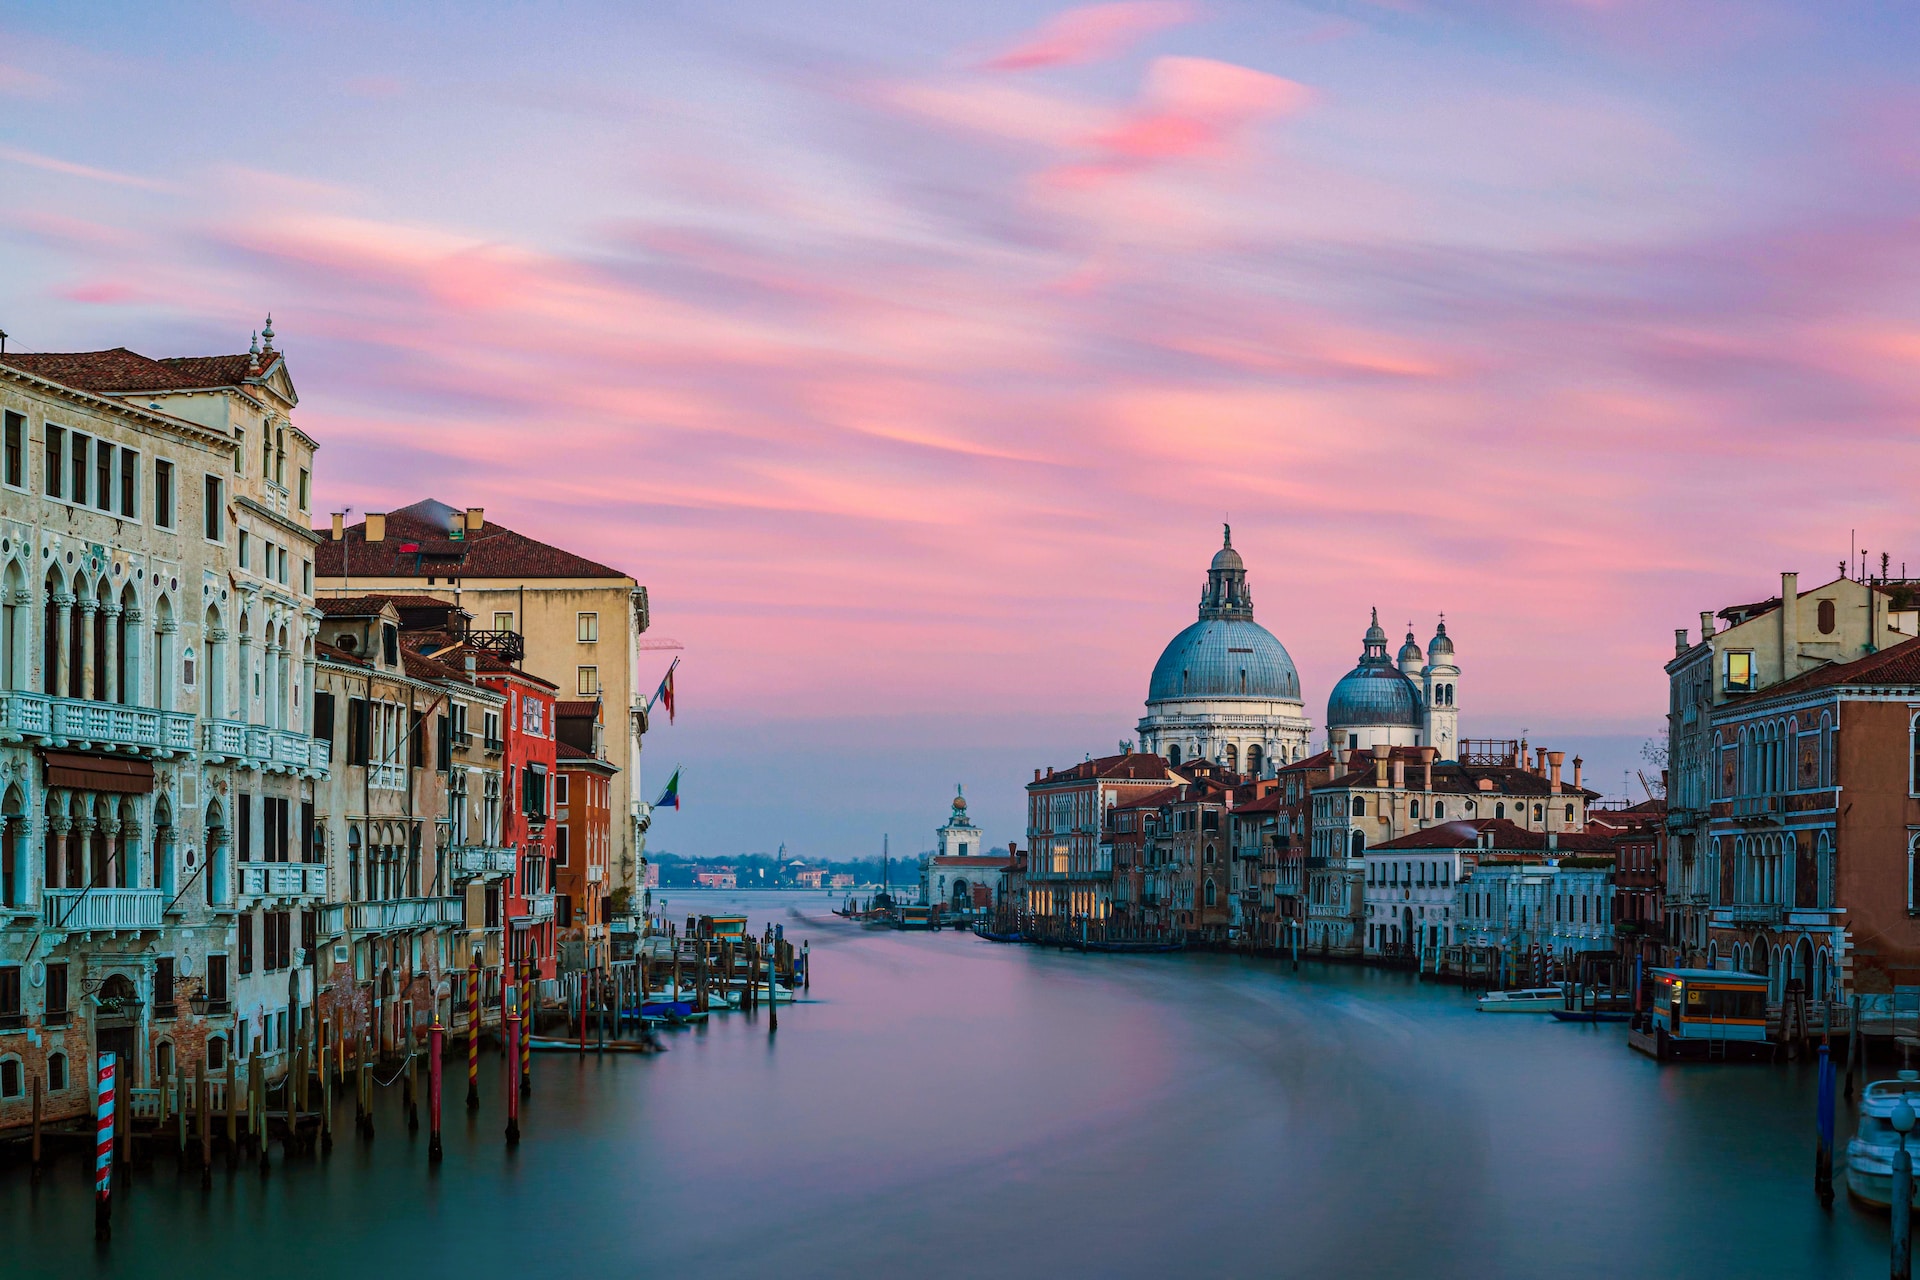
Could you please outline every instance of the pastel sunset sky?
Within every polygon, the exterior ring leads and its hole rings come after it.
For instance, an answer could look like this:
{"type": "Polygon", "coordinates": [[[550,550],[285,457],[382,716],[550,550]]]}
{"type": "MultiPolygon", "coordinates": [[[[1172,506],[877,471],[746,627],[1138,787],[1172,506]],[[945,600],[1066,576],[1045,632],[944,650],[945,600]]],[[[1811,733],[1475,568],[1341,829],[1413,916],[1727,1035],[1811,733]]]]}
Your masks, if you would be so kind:
{"type": "Polygon", "coordinates": [[[686,808],[656,824],[653,847],[696,854],[772,848],[829,856],[925,848],[958,780],[994,842],[1023,837],[1023,779],[1131,737],[1154,657],[1192,614],[1224,518],[1248,561],[1257,615],[1292,651],[1317,725],[1375,604],[1396,640],[1410,619],[1424,642],[1443,611],[1459,646],[1463,734],[1530,737],[1587,756],[1591,781],[1612,794],[1665,713],[1664,659],[1699,612],[1833,577],[1850,541],[1920,567],[1913,501],[1920,385],[1920,20],[1908,6],[1731,0],[1140,0],[1075,8],[1007,1],[393,6],[254,0],[246,5],[10,5],[0,16],[0,322],[14,351],[130,347],[154,356],[238,350],[270,310],[320,454],[318,509],[382,510],[431,495],[629,570],[650,587],[657,632],[684,642],[679,722],[648,737],[646,791],[684,763],[686,808]]]}

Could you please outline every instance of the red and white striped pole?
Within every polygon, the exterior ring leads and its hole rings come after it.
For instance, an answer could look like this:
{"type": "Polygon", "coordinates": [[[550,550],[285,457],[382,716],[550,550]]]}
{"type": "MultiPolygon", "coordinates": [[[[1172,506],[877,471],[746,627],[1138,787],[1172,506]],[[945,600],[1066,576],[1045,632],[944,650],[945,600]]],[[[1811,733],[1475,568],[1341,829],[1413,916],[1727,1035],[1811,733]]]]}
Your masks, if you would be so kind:
{"type": "Polygon", "coordinates": [[[110,1222],[115,1110],[116,1055],[110,1052],[99,1054],[97,1069],[97,1099],[95,1185],[96,1199],[95,1228],[96,1240],[110,1240],[111,1231],[110,1222]]]}

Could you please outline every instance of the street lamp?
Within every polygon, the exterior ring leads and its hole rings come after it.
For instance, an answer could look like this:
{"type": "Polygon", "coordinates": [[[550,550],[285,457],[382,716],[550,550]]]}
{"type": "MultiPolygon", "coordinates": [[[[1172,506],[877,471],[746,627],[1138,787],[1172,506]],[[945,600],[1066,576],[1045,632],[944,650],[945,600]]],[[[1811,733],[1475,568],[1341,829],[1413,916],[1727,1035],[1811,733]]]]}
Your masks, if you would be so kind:
{"type": "Polygon", "coordinates": [[[204,1018],[207,1012],[209,1004],[209,999],[203,987],[192,994],[188,1001],[192,1014],[197,1018],[204,1018]]]}
{"type": "Polygon", "coordinates": [[[1906,1146],[1907,1135],[1915,1128],[1916,1114],[1903,1095],[1890,1110],[1889,1123],[1899,1136],[1899,1147],[1893,1162],[1890,1204],[1892,1245],[1891,1280],[1910,1280],[1911,1256],[1912,1161],[1906,1146]]]}

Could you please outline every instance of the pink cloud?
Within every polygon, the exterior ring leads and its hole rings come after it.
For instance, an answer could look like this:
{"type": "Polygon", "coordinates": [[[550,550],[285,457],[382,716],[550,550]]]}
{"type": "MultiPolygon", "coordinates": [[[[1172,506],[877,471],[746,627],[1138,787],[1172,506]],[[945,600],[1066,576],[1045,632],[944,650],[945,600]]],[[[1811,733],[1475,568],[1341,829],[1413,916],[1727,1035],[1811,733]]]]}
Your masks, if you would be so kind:
{"type": "Polygon", "coordinates": [[[171,190],[170,185],[156,180],[85,165],[17,148],[0,147],[0,160],[49,172],[116,185],[159,191],[171,190]]]}
{"type": "Polygon", "coordinates": [[[1311,90],[1297,82],[1246,67],[1204,58],[1162,57],[1153,61],[1140,101],[1116,122],[1087,140],[1095,157],[1060,171],[1054,178],[1072,185],[1169,162],[1227,155],[1254,124],[1299,112],[1312,98],[1311,90]]]}
{"type": "Polygon", "coordinates": [[[1056,15],[1013,47],[981,64],[989,70],[1018,71],[1091,62],[1113,57],[1151,33],[1193,20],[1195,6],[1175,0],[1124,0],[1120,2],[1082,6],[1056,15]]]}

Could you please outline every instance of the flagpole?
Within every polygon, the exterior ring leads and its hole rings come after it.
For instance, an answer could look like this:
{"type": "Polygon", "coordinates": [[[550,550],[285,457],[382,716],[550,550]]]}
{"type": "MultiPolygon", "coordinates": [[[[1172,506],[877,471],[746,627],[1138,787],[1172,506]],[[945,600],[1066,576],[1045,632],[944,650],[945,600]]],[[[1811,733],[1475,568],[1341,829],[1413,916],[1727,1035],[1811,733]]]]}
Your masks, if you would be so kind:
{"type": "Polygon", "coordinates": [[[665,689],[667,680],[670,679],[680,660],[677,655],[670,664],[669,671],[665,675],[660,685],[656,689],[655,694],[650,697],[646,707],[646,711],[649,717],[653,708],[659,697],[661,692],[665,689]]]}

